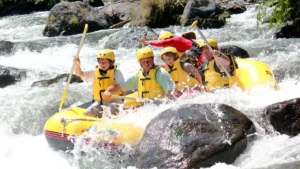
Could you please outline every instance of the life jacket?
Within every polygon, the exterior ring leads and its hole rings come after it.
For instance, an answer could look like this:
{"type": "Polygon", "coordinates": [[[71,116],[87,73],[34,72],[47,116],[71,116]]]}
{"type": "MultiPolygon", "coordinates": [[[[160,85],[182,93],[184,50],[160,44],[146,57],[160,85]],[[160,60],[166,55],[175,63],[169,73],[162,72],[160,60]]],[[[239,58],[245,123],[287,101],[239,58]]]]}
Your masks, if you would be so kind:
{"type": "MultiPolygon", "coordinates": [[[[114,78],[114,74],[116,69],[116,66],[114,66],[106,71],[106,75],[105,72],[105,71],[100,68],[102,67],[96,66],[95,71],[95,79],[93,85],[93,94],[94,100],[104,102],[102,101],[106,102],[114,100],[116,100],[117,99],[109,98],[104,98],[103,96],[104,92],[109,86],[117,84],[117,83],[114,78]]],[[[112,94],[117,95],[122,95],[122,91],[121,90],[114,93],[112,94]]]]}
{"type": "Polygon", "coordinates": [[[149,72],[147,76],[144,76],[142,69],[140,69],[138,76],[138,97],[143,98],[147,98],[151,99],[156,98],[161,98],[165,96],[165,93],[163,89],[157,81],[156,78],[156,72],[158,68],[161,68],[158,66],[154,66],[149,72]]]}
{"type": "MultiPolygon", "coordinates": [[[[215,62],[215,59],[211,59],[213,60],[209,61],[205,68],[204,75],[204,80],[206,88],[209,90],[212,88],[223,87],[229,87],[229,76],[228,78],[225,72],[221,72],[219,68],[217,66],[215,62]]],[[[231,54],[226,54],[226,56],[228,56],[230,60],[230,62],[231,72],[227,72],[232,76],[235,76],[236,69],[238,68],[237,63],[234,58],[231,54]]]]}
{"type": "Polygon", "coordinates": [[[186,88],[193,87],[198,84],[200,84],[197,80],[182,69],[181,64],[179,59],[177,59],[176,61],[175,59],[174,65],[171,67],[167,65],[165,68],[169,73],[172,79],[176,86],[176,90],[177,89],[181,91],[185,89],[186,88]]]}

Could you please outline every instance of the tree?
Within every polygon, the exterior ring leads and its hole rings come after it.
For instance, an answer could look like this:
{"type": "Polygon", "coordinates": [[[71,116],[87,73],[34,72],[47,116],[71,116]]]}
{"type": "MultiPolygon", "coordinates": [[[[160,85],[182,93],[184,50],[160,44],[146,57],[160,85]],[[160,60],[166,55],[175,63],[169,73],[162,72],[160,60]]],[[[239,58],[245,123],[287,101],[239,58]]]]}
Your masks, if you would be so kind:
{"type": "Polygon", "coordinates": [[[266,12],[269,7],[273,7],[274,9],[270,17],[269,25],[272,27],[275,25],[276,29],[277,28],[282,24],[286,24],[290,21],[292,21],[292,25],[295,29],[299,31],[300,29],[300,21],[299,23],[300,15],[300,1],[296,0],[266,0],[258,6],[259,11],[257,15],[258,24],[262,22],[263,22],[264,19],[266,15],[266,12]]]}

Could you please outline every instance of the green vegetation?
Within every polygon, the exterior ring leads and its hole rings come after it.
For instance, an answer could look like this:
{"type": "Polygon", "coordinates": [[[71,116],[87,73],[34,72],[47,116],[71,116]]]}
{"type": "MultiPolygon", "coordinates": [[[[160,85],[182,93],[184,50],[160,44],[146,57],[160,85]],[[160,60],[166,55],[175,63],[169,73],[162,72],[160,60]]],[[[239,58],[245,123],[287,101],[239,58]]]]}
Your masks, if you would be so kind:
{"type": "Polygon", "coordinates": [[[131,8],[129,14],[130,18],[133,18],[135,14],[135,9],[133,8],[131,8]]]}
{"type": "Polygon", "coordinates": [[[74,15],[73,14],[69,21],[69,24],[78,24],[79,23],[78,18],[74,15]]]}
{"type": "Polygon", "coordinates": [[[229,18],[230,17],[230,13],[226,11],[225,10],[222,14],[218,15],[218,20],[224,22],[225,23],[226,22],[226,18],[229,18]]]}
{"type": "Polygon", "coordinates": [[[141,9],[140,10],[140,16],[141,16],[143,20],[145,20],[147,25],[149,26],[156,25],[165,25],[174,24],[179,22],[179,17],[176,15],[177,13],[181,15],[183,11],[186,1],[187,0],[140,0],[141,9]]]}
{"type": "Polygon", "coordinates": [[[300,21],[299,23],[300,15],[300,1],[298,0],[265,0],[263,3],[258,6],[259,11],[257,15],[258,24],[263,22],[266,16],[267,12],[266,12],[269,7],[273,6],[274,10],[271,15],[269,23],[269,26],[273,28],[274,24],[277,29],[281,24],[285,24],[289,21],[293,21],[293,26],[298,30],[300,30],[300,21]]]}
{"type": "Polygon", "coordinates": [[[52,23],[56,21],[56,17],[54,15],[50,15],[48,18],[48,23],[52,23]]]}

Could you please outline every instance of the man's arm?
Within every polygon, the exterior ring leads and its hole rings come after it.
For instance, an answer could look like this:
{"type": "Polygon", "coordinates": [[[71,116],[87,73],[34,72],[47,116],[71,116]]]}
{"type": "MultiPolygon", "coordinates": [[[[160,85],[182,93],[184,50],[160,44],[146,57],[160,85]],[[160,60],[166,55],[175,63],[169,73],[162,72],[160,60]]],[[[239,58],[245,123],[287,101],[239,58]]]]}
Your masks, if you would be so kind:
{"type": "Polygon", "coordinates": [[[173,46],[180,52],[184,52],[189,49],[190,49],[193,43],[192,41],[184,38],[180,36],[179,36],[168,39],[162,40],[152,40],[148,41],[147,42],[146,37],[142,37],[140,41],[143,44],[150,44],[151,46],[160,47],[164,47],[173,46]]]}
{"type": "Polygon", "coordinates": [[[217,66],[220,70],[221,72],[225,72],[224,71],[218,61],[217,62],[215,57],[218,57],[221,62],[225,68],[227,72],[231,72],[232,71],[231,68],[231,61],[229,57],[230,56],[227,56],[223,54],[219,51],[215,50],[217,51],[214,51],[213,55],[214,55],[215,62],[217,66]]]}
{"type": "Polygon", "coordinates": [[[116,82],[119,83],[123,82],[124,81],[124,77],[122,73],[119,69],[116,69],[115,73],[114,71],[114,77],[116,82]]]}
{"type": "Polygon", "coordinates": [[[75,74],[80,77],[83,78],[84,73],[83,72],[81,68],[81,66],[80,59],[75,57],[74,57],[73,61],[75,65],[75,74]]]}
{"type": "Polygon", "coordinates": [[[200,85],[204,84],[202,82],[202,78],[199,72],[198,71],[192,64],[188,63],[181,63],[181,66],[184,71],[192,75],[193,76],[199,81],[200,85]]]}
{"type": "Polygon", "coordinates": [[[111,97],[111,93],[113,93],[119,90],[127,91],[128,90],[136,90],[138,85],[138,74],[136,73],[131,75],[123,81],[119,82],[119,83],[108,87],[104,93],[105,96],[107,97],[111,97]]]}
{"type": "MultiPolygon", "coordinates": [[[[114,78],[117,84],[118,84],[124,81],[124,77],[122,73],[119,69],[115,69],[117,70],[114,72],[114,78]]],[[[123,97],[124,96],[126,95],[126,92],[121,89],[123,97]]],[[[118,88],[117,86],[116,88],[118,88]]]]}
{"type": "Polygon", "coordinates": [[[74,60],[75,66],[75,74],[78,76],[83,80],[88,82],[93,83],[95,79],[95,74],[94,70],[86,71],[82,71],[82,70],[80,66],[80,62],[79,57],[77,60],[74,56],[73,62],[74,60]]]}

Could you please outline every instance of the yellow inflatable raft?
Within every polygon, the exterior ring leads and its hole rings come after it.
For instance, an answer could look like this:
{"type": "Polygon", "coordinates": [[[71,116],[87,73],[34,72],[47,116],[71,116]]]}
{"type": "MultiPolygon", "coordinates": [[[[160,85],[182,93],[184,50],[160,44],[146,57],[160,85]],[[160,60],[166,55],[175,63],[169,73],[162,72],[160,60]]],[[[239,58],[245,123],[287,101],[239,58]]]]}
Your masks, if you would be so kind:
{"type": "Polygon", "coordinates": [[[261,61],[249,59],[236,59],[236,60],[238,64],[238,68],[235,75],[238,80],[236,83],[240,82],[241,83],[242,83],[243,88],[241,89],[246,90],[256,86],[267,86],[276,90],[278,89],[278,88],[273,72],[269,66],[269,65],[261,61]]]}
{"type": "MultiPolygon", "coordinates": [[[[108,120],[95,118],[83,115],[83,113],[88,106],[91,105],[91,101],[80,106],[73,108],[54,114],[46,123],[44,127],[44,133],[50,146],[56,149],[63,150],[68,150],[73,149],[74,145],[73,142],[76,141],[77,136],[81,136],[86,131],[93,131],[101,146],[107,146],[114,148],[122,147],[123,143],[134,145],[138,144],[139,141],[143,134],[143,129],[131,124],[120,123],[116,120],[108,120]]],[[[238,67],[235,76],[233,76],[229,87],[236,85],[240,87],[244,90],[250,89],[252,87],[261,85],[265,85],[277,89],[276,83],[271,68],[265,63],[260,61],[248,59],[237,59],[238,67]]],[[[124,107],[137,107],[143,104],[134,100],[125,100],[124,107]]],[[[207,84],[206,84],[208,88],[217,87],[223,87],[213,80],[207,84]]],[[[137,97],[137,93],[133,93],[127,96],[137,97]]],[[[84,140],[91,141],[88,137],[84,140]]]]}
{"type": "MultiPolygon", "coordinates": [[[[229,87],[231,87],[235,85],[239,87],[245,91],[252,88],[252,87],[259,86],[268,86],[272,88],[277,89],[277,87],[273,73],[269,66],[265,63],[261,61],[249,59],[236,59],[238,66],[238,68],[233,76],[229,78],[229,87]]],[[[214,80],[216,79],[220,79],[220,75],[219,74],[209,70],[206,70],[205,74],[210,76],[209,77],[205,77],[206,79],[206,88],[210,90],[216,88],[222,88],[224,83],[224,81],[220,80],[214,80]]]]}
{"type": "Polygon", "coordinates": [[[80,135],[82,139],[88,143],[93,140],[91,139],[88,134],[84,135],[83,133],[92,133],[93,139],[97,138],[93,142],[100,146],[114,148],[121,148],[125,145],[123,143],[135,146],[139,141],[143,134],[143,128],[132,125],[134,124],[121,123],[116,120],[110,119],[106,120],[83,115],[84,112],[87,107],[93,103],[91,101],[80,106],[66,110],[60,112],[55,114],[49,118],[44,127],[44,134],[50,146],[56,149],[64,151],[73,149],[74,143],[80,135]]]}

